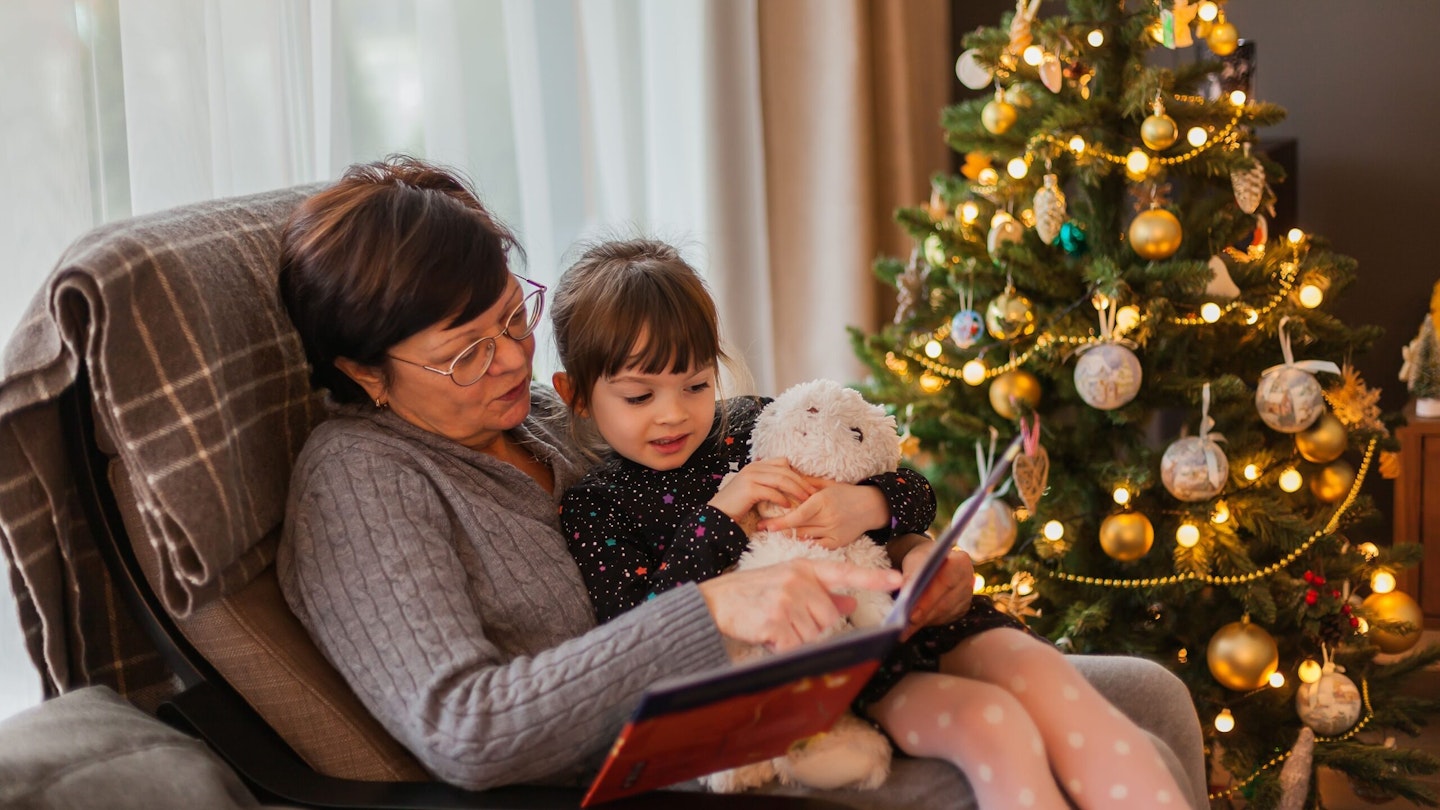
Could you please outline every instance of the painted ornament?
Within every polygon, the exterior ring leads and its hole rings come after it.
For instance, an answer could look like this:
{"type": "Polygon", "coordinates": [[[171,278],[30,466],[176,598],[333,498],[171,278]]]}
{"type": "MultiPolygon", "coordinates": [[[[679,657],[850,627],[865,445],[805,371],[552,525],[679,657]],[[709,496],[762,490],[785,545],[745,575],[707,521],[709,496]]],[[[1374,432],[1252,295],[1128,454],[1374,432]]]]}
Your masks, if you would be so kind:
{"type": "Polygon", "coordinates": [[[1205,383],[1202,390],[1202,415],[1199,435],[1180,439],[1172,443],[1161,457],[1161,481],[1169,493],[1180,501],[1195,502],[1208,500],[1221,493],[1228,479],[1229,468],[1228,459],[1218,443],[1225,440],[1223,435],[1211,431],[1215,422],[1208,414],[1210,395],[1210,383],[1205,383]]]}
{"type": "Polygon", "coordinates": [[[967,308],[959,311],[952,317],[950,327],[950,339],[958,348],[967,349],[973,346],[978,340],[984,328],[983,320],[979,312],[972,309],[967,308]]]}
{"type": "MultiPolygon", "coordinates": [[[[977,504],[975,495],[963,502],[957,509],[952,520],[952,524],[973,509],[974,516],[956,541],[955,546],[965,551],[978,563],[1002,556],[1013,547],[1018,531],[1018,525],[1010,506],[1000,498],[1007,492],[1010,485],[1008,481],[999,488],[986,495],[977,504]]],[[[976,442],[976,457],[979,480],[986,480],[993,466],[998,432],[992,429],[990,451],[987,458],[980,443],[976,442]]]]}
{"type": "Polygon", "coordinates": [[[1314,360],[1294,362],[1289,336],[1285,328],[1289,320],[1288,316],[1281,320],[1278,331],[1285,363],[1267,369],[1263,372],[1256,389],[1255,402],[1261,418],[1270,428],[1283,433],[1298,433],[1310,427],[1324,411],[1325,405],[1322,388],[1313,374],[1317,372],[1341,373],[1339,368],[1334,362],[1314,360]]]}
{"type": "Polygon", "coordinates": [[[1320,679],[1313,683],[1301,683],[1296,693],[1296,711],[1302,722],[1317,734],[1329,736],[1338,735],[1352,728],[1359,719],[1362,711],[1362,701],[1360,692],[1355,683],[1330,658],[1329,650],[1325,650],[1325,661],[1320,679]]]}
{"type": "Polygon", "coordinates": [[[1142,378],[1142,367],[1134,352],[1127,346],[1119,342],[1106,342],[1093,345],[1083,350],[1074,372],[1074,380],[1077,391],[1083,400],[1092,407],[1101,410],[1113,410],[1121,407],[1133,400],[1140,390],[1142,378]]]}
{"type": "Polygon", "coordinates": [[[945,245],[944,241],[939,233],[931,233],[924,238],[922,245],[923,255],[927,263],[933,267],[945,269],[949,264],[949,252],[945,245]]]}
{"type": "Polygon", "coordinates": [[[1033,200],[1033,209],[1035,217],[1035,230],[1045,244],[1050,245],[1058,238],[1062,228],[1066,223],[1066,198],[1059,186],[1057,175],[1048,172],[1044,177],[1042,188],[1037,191],[1033,200]]]}

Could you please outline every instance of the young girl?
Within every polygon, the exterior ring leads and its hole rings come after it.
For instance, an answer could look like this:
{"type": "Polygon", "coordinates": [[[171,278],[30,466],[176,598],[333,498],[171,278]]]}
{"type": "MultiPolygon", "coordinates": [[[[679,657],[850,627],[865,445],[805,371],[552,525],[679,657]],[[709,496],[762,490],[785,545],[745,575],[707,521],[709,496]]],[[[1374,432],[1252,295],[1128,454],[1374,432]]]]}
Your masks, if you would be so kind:
{"type": "MultiPolygon", "coordinates": [[[[713,578],[737,561],[746,543],[737,521],[762,500],[797,506],[781,526],[827,545],[843,545],[864,531],[883,544],[891,533],[922,532],[935,517],[934,495],[924,477],[910,471],[878,476],[858,486],[824,484],[799,475],[780,459],[747,463],[750,429],[765,400],[748,397],[716,402],[717,363],[723,360],[715,307],[700,277],[669,244],[639,240],[602,244],[589,250],[564,274],[555,292],[552,318],[563,371],[554,376],[555,387],[577,418],[592,423],[610,452],[562,501],[561,523],[602,623],[680,583],[713,578]]],[[[952,624],[921,629],[883,664],[856,702],[855,710],[874,719],[909,756],[945,758],[966,773],[981,807],[1065,808],[1065,794],[1082,809],[1181,807],[1185,799],[1147,737],[1087,683],[1058,652],[978,595],[966,615],[952,624]]]]}

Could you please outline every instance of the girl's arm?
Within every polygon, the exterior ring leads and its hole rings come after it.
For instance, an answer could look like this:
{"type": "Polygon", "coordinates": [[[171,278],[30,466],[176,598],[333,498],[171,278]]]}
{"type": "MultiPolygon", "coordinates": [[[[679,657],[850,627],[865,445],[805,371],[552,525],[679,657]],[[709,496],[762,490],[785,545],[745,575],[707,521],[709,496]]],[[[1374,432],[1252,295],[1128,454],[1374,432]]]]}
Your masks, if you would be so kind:
{"type": "Polygon", "coordinates": [[[717,508],[705,504],[677,528],[658,555],[652,552],[630,515],[617,506],[604,484],[584,484],[571,488],[562,500],[561,521],[570,550],[582,572],[598,621],[605,622],[681,584],[709,580],[734,564],[745,549],[746,535],[736,522],[717,508]]]}
{"type": "Polygon", "coordinates": [[[936,516],[935,494],[928,481],[916,471],[902,468],[896,472],[874,476],[857,485],[839,484],[818,479],[807,479],[821,488],[792,511],[781,517],[762,521],[758,527],[767,530],[794,530],[800,535],[832,548],[846,545],[862,534],[869,534],[876,542],[885,543],[900,534],[926,531],[936,516]]]}

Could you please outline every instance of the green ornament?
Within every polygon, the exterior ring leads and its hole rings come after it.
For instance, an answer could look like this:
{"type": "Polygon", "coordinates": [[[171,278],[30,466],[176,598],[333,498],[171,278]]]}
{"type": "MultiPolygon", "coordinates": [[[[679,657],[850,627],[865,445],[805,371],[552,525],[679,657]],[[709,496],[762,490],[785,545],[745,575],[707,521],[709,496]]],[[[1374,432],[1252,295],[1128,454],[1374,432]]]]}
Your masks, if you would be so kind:
{"type": "Polygon", "coordinates": [[[938,233],[931,233],[923,241],[923,254],[927,262],[932,266],[938,268],[946,268],[950,262],[948,252],[941,237],[938,233]]]}
{"type": "Polygon", "coordinates": [[[1065,253],[1074,256],[1082,255],[1087,249],[1087,238],[1084,229],[1073,220],[1065,222],[1061,227],[1058,236],[1058,240],[1065,253]]]}

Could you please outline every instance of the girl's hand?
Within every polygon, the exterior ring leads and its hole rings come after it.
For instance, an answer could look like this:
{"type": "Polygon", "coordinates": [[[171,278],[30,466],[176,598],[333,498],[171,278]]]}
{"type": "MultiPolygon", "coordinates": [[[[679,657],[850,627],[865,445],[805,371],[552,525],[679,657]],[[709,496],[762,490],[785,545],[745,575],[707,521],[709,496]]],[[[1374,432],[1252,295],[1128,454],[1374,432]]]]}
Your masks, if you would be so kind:
{"type": "Polygon", "coordinates": [[[894,590],[900,586],[902,578],[899,572],[892,570],[864,569],[846,564],[816,560],[793,560],[766,567],[728,573],[702,583],[698,586],[721,633],[733,639],[781,651],[818,638],[837,624],[841,617],[854,610],[856,603],[853,597],[837,594],[839,590],[894,590]]]}
{"type": "Polygon", "coordinates": [[[811,540],[826,548],[834,549],[847,545],[869,530],[886,527],[890,522],[889,506],[882,491],[875,486],[843,484],[816,478],[805,478],[807,482],[818,491],[788,513],[780,517],[760,521],[758,528],[762,530],[794,530],[798,536],[811,540]]]}
{"type": "Polygon", "coordinates": [[[785,459],[767,459],[753,462],[726,479],[709,503],[739,523],[759,502],[771,502],[790,508],[807,500],[816,489],[802,476],[793,470],[785,459]]]}
{"type": "MultiPolygon", "coordinates": [[[[946,624],[963,616],[969,609],[974,590],[974,563],[965,551],[951,548],[946,560],[918,601],[903,637],[907,638],[923,626],[946,624]]],[[[910,581],[922,567],[935,545],[935,541],[928,539],[914,544],[903,556],[901,567],[906,582],[910,581]]]]}

